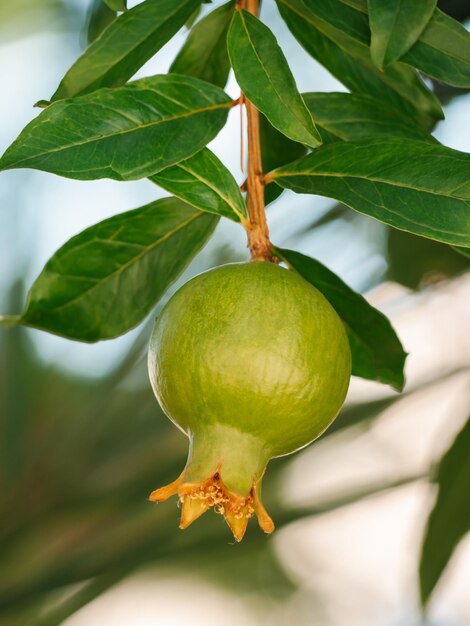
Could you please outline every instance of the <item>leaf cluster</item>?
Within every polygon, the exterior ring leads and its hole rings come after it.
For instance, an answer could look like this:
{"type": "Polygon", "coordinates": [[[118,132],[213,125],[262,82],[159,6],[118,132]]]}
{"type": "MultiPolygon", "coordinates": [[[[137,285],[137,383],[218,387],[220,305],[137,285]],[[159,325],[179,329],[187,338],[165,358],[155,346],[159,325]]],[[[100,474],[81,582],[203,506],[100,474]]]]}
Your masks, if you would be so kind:
{"type": "MultiPolygon", "coordinates": [[[[470,248],[470,155],[440,145],[430,134],[443,115],[441,104],[423,75],[457,88],[470,88],[470,34],[457,22],[437,9],[435,0],[416,3],[387,0],[275,0],[283,20],[299,43],[348,89],[349,93],[299,93],[291,68],[269,27],[232,0],[200,14],[202,0],[144,0],[128,10],[125,0],[95,1],[89,31],[90,44],[67,72],[43,110],[24,129],[0,159],[0,171],[27,167],[78,180],[107,178],[124,181],[146,178],[171,193],[170,197],[107,219],[74,237],[53,255],[31,288],[22,314],[0,320],[0,324],[22,324],[81,341],[97,341],[121,335],[143,321],[167,289],[210,237],[220,217],[248,226],[246,199],[232,174],[207,146],[224,127],[230,109],[237,104],[223,91],[231,70],[242,90],[261,114],[261,146],[266,202],[274,201],[284,190],[333,198],[353,210],[399,230],[449,246],[468,257],[470,248]],[[168,74],[130,80],[185,24],[191,29],[168,74]]],[[[273,246],[273,254],[325,294],[344,322],[353,352],[353,374],[403,389],[406,353],[388,320],[330,270],[311,257],[273,246]]],[[[423,598],[428,597],[441,568],[430,577],[422,566],[423,598]]],[[[444,461],[441,489],[446,490],[449,461],[444,461]]],[[[431,517],[430,534],[439,523],[431,517]]],[[[459,538],[468,527],[457,531],[459,538]]]]}

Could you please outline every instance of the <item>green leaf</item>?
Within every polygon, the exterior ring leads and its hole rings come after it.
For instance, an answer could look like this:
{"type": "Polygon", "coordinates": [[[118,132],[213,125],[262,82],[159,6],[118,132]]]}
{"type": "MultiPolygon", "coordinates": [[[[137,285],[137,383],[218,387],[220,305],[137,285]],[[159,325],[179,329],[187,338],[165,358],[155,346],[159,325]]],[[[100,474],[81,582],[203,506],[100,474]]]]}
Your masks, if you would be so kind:
{"type": "Polygon", "coordinates": [[[87,41],[90,45],[117,17],[116,11],[112,10],[103,0],[93,0],[89,13],[87,31],[87,41]]]}
{"type": "MultiPolygon", "coordinates": [[[[276,168],[291,162],[305,155],[308,152],[305,146],[289,139],[273,127],[268,121],[262,113],[260,116],[260,143],[263,171],[268,172],[276,168]]],[[[264,193],[266,205],[277,199],[282,194],[283,189],[274,183],[266,184],[264,193]]]]}
{"type": "Polygon", "coordinates": [[[399,136],[432,142],[437,142],[432,136],[418,127],[398,111],[384,103],[364,94],[336,93],[303,93],[303,98],[312,115],[325,143],[329,143],[333,139],[337,138],[346,141],[353,141],[382,136],[399,136]]]}
{"type": "Polygon", "coordinates": [[[441,146],[399,138],[390,138],[358,142],[334,143],[320,148],[306,157],[282,168],[275,170],[267,179],[300,193],[310,193],[335,198],[356,210],[397,228],[446,243],[470,246],[470,155],[441,146]]]}
{"type": "Polygon", "coordinates": [[[460,254],[467,258],[470,258],[470,247],[463,247],[453,246],[453,249],[460,254]]]}
{"type": "Polygon", "coordinates": [[[322,293],[332,305],[345,324],[352,354],[352,373],[360,377],[388,384],[401,392],[404,385],[404,363],[407,356],[390,322],[383,314],[368,303],[363,296],[352,290],[336,275],[318,261],[297,252],[275,247],[274,253],[322,293]]]}
{"type": "Polygon", "coordinates": [[[126,332],[141,322],[169,286],[177,277],[210,236],[217,222],[217,218],[198,211],[175,198],[165,198],[138,209],[115,216],[89,228],[71,239],[53,255],[31,288],[25,310],[21,318],[22,324],[73,339],[90,342],[116,337],[126,332]]]}
{"type": "Polygon", "coordinates": [[[457,87],[470,87],[470,33],[458,22],[436,9],[431,20],[419,39],[402,59],[402,61],[411,65],[428,75],[447,84],[457,87]]]}
{"type": "Polygon", "coordinates": [[[243,10],[237,10],[234,15],[227,40],[230,59],[238,83],[246,96],[267,118],[272,125],[292,140],[314,147],[321,142],[320,136],[297,88],[294,79],[284,55],[271,31],[254,16],[243,10]]]}
{"type": "Polygon", "coordinates": [[[326,2],[305,4],[300,0],[276,0],[282,16],[293,34],[302,46],[353,93],[365,93],[411,117],[413,121],[425,130],[431,129],[437,120],[444,117],[438,100],[424,85],[418,75],[409,67],[401,63],[394,63],[382,72],[372,63],[368,46],[370,34],[368,29],[367,16],[336,0],[326,2]],[[335,20],[333,25],[327,20],[335,20]]]}
{"type": "Polygon", "coordinates": [[[228,55],[226,40],[235,5],[234,0],[231,0],[210,13],[196,24],[192,29],[184,45],[170,67],[170,72],[194,76],[222,87],[226,84],[230,68],[230,63],[228,55]]]}
{"type": "Polygon", "coordinates": [[[147,0],[118,17],[83,54],[68,71],[50,100],[55,101],[91,92],[102,87],[114,87],[122,85],[129,79],[181,28],[192,13],[200,4],[201,0],[147,0]]]}
{"type": "Polygon", "coordinates": [[[397,60],[405,54],[417,40],[430,20],[437,4],[437,0],[422,0],[418,2],[411,0],[368,0],[369,18],[371,33],[371,57],[374,63],[380,68],[397,60]]]}
{"type": "MultiPolygon", "coordinates": [[[[398,111],[384,103],[364,94],[336,93],[303,93],[302,96],[314,119],[324,144],[339,140],[354,141],[383,136],[401,136],[429,142],[438,143],[430,134],[422,130],[398,111]]],[[[289,140],[270,125],[262,115],[260,121],[260,140],[263,166],[263,170],[267,172],[293,161],[305,155],[307,151],[301,144],[289,140]]],[[[265,186],[265,198],[266,204],[276,199],[283,192],[278,185],[272,183],[265,186]]]]}
{"type": "Polygon", "coordinates": [[[186,21],[185,23],[185,27],[189,30],[191,29],[198,18],[202,10],[202,6],[199,6],[186,21]]]}
{"type": "Polygon", "coordinates": [[[238,185],[230,172],[216,156],[209,150],[205,148],[190,158],[162,171],[155,175],[150,177],[150,180],[176,196],[199,209],[222,216],[227,217],[235,221],[240,221],[247,217],[246,207],[238,185]]]}
{"type": "MultiPolygon", "coordinates": [[[[457,21],[436,9],[427,25],[417,41],[407,53],[401,58],[401,62],[411,65],[426,74],[445,83],[458,87],[470,87],[470,33],[457,21]]],[[[366,0],[328,0],[335,3],[335,7],[331,9],[330,19],[338,15],[342,15],[342,25],[341,29],[343,36],[347,32],[351,38],[350,45],[367,45],[370,34],[365,27],[365,22],[368,8],[366,0]],[[361,20],[360,13],[363,21],[360,29],[358,26],[361,20]],[[351,23],[355,24],[355,29],[351,29],[351,23]],[[351,8],[356,9],[351,13],[351,8]],[[348,11],[347,15],[343,12],[348,11]]],[[[324,2],[316,4],[320,9],[324,7],[324,2]]]]}
{"type": "Polygon", "coordinates": [[[120,12],[126,11],[127,7],[127,0],[104,0],[104,1],[111,9],[115,11],[120,12]]]}
{"type": "Polygon", "coordinates": [[[457,248],[429,239],[421,237],[399,230],[391,228],[388,233],[386,254],[388,264],[387,279],[397,282],[411,289],[418,289],[422,287],[429,286],[429,282],[442,279],[448,279],[470,269],[470,259],[458,253],[458,250],[470,250],[465,248],[457,248]]]}
{"type": "Polygon", "coordinates": [[[470,474],[470,419],[466,424],[440,462],[437,474],[437,481],[439,489],[436,503],[429,517],[423,545],[419,570],[421,598],[424,607],[459,542],[470,529],[470,500],[469,496],[470,474]]]}
{"type": "Polygon", "coordinates": [[[52,104],[26,127],[0,160],[0,169],[25,168],[39,169],[74,179],[88,180],[108,177],[117,180],[131,180],[149,176],[194,154],[212,140],[225,123],[230,103],[228,96],[219,88],[194,78],[175,75],[162,75],[136,81],[120,88],[102,90],[76,98],[52,104]]]}

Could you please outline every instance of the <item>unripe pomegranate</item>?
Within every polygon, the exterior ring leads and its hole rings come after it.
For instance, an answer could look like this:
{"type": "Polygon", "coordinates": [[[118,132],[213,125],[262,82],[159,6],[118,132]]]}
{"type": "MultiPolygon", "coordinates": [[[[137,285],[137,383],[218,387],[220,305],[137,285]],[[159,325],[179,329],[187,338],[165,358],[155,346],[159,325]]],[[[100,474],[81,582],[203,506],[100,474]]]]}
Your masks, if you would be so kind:
{"type": "Polygon", "coordinates": [[[149,373],[154,392],[164,412],[190,439],[188,462],[182,474],[175,482],[154,491],[149,498],[153,501],[162,501],[177,493],[182,503],[181,528],[185,528],[211,506],[225,518],[237,541],[243,537],[249,517],[256,513],[261,528],[268,533],[275,528],[260,500],[261,480],[269,459],[291,453],[307,445],[319,436],[335,418],[345,398],[351,373],[351,356],[347,337],[341,320],[322,294],[297,274],[272,263],[252,262],[221,266],[196,276],[175,293],[156,320],[149,350],[149,373]]]}

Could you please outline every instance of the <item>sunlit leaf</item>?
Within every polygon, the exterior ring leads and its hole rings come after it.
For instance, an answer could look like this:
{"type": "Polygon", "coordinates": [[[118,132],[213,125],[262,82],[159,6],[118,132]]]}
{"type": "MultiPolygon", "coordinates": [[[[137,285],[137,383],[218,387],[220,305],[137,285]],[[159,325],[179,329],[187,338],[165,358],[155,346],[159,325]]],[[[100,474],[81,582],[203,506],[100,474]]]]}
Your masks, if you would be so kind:
{"type": "Polygon", "coordinates": [[[235,221],[239,221],[247,215],[246,206],[237,183],[230,172],[216,156],[209,149],[203,149],[192,157],[160,172],[150,177],[151,180],[171,193],[199,209],[227,217],[235,221]]]}
{"type": "Polygon", "coordinates": [[[26,127],[0,160],[0,169],[27,168],[39,169],[75,179],[111,178],[117,180],[131,180],[149,176],[199,151],[217,134],[226,121],[230,100],[220,88],[194,78],[175,75],[162,75],[136,81],[117,89],[104,89],[76,98],[55,103],[48,107],[26,127]]]}
{"type": "Polygon", "coordinates": [[[183,25],[193,12],[200,4],[202,0],[146,0],[118,17],[83,54],[68,71],[50,100],[54,101],[91,92],[102,87],[115,87],[123,84],[135,74],[183,25]]]}
{"type": "Polygon", "coordinates": [[[447,243],[470,247],[470,155],[437,145],[405,139],[389,138],[357,142],[337,142],[318,149],[306,157],[274,171],[267,179],[300,193],[310,193],[334,198],[361,212],[397,228],[447,243]]]}
{"type": "Polygon", "coordinates": [[[271,31],[256,17],[243,10],[239,10],[235,12],[228,36],[228,47],[230,59],[238,83],[246,96],[266,117],[273,126],[292,140],[314,147],[319,144],[321,140],[310,113],[297,89],[295,81],[284,55],[271,31]]]}

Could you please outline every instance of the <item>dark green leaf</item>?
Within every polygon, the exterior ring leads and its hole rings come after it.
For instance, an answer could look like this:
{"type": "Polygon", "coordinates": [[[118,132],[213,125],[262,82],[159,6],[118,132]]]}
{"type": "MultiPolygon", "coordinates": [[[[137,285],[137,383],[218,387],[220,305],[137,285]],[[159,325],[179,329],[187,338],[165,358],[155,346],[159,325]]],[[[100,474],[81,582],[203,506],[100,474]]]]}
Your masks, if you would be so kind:
{"type": "MultiPolygon", "coordinates": [[[[260,143],[263,171],[267,172],[293,161],[305,155],[308,152],[305,146],[289,139],[273,127],[263,115],[260,115],[260,143]]],[[[272,183],[265,186],[265,204],[272,202],[280,196],[284,190],[276,184],[272,183]]]]}
{"type": "Polygon", "coordinates": [[[421,0],[421,2],[396,0],[368,0],[369,18],[371,33],[371,57],[374,63],[380,68],[397,60],[405,54],[417,40],[430,20],[436,6],[437,0],[421,0]]]}
{"type": "Polygon", "coordinates": [[[336,275],[318,261],[296,252],[290,250],[275,248],[275,254],[321,292],[329,301],[343,321],[347,331],[352,354],[352,373],[357,376],[386,383],[401,391],[404,385],[404,366],[406,355],[400,342],[388,319],[379,311],[374,308],[359,294],[351,289],[336,275]]]}
{"type": "Polygon", "coordinates": [[[470,155],[437,145],[405,139],[389,138],[358,142],[337,142],[320,148],[303,159],[274,171],[268,178],[285,187],[301,193],[311,193],[334,198],[361,212],[397,228],[447,243],[470,247],[470,155]]]}
{"type": "Polygon", "coordinates": [[[127,8],[127,0],[104,0],[104,1],[112,10],[120,12],[125,11],[127,8]]]}
{"type": "Polygon", "coordinates": [[[116,11],[111,9],[103,0],[93,0],[89,13],[87,31],[87,41],[89,45],[114,21],[117,15],[116,11]]]}
{"type": "Polygon", "coordinates": [[[470,529],[470,499],[469,495],[470,481],[470,419],[466,424],[442,459],[438,468],[437,481],[439,488],[436,504],[430,515],[422,549],[420,567],[420,588],[422,605],[426,604],[443,571],[450,559],[456,546],[470,529]]]}
{"type": "Polygon", "coordinates": [[[202,10],[202,6],[199,6],[185,22],[185,26],[188,30],[191,29],[194,24],[198,18],[202,10]]]}
{"type": "Polygon", "coordinates": [[[453,246],[453,249],[465,257],[470,258],[470,247],[463,247],[453,246]]]}
{"type": "MultiPolygon", "coordinates": [[[[415,67],[426,74],[450,85],[458,87],[470,87],[470,34],[461,24],[444,13],[436,9],[427,25],[418,40],[406,54],[402,57],[401,61],[415,67]]],[[[335,7],[329,18],[338,15],[342,15],[341,34],[335,33],[337,37],[343,37],[346,32],[351,39],[349,45],[353,40],[357,44],[367,45],[369,35],[365,25],[364,19],[367,15],[367,0],[328,0],[335,3],[335,7]],[[361,19],[357,16],[361,12],[363,21],[360,28],[361,19]],[[355,29],[351,29],[351,23],[355,25],[355,29]],[[351,8],[356,10],[351,13],[351,8]]],[[[324,8],[324,3],[316,3],[320,8],[324,8]]]]}
{"type": "Polygon", "coordinates": [[[52,104],[26,127],[0,160],[0,169],[25,168],[39,169],[71,178],[86,180],[108,177],[117,180],[131,180],[149,176],[194,154],[212,140],[225,123],[230,103],[228,96],[218,87],[191,77],[175,75],[162,75],[136,81],[120,88],[100,90],[91,94],[52,104]]]}
{"type": "Polygon", "coordinates": [[[382,102],[364,94],[336,93],[303,93],[303,97],[323,138],[323,142],[327,143],[336,138],[347,141],[354,141],[369,138],[384,136],[400,136],[434,142],[437,140],[414,124],[405,116],[395,109],[382,102]]]}
{"type": "Polygon", "coordinates": [[[194,76],[222,87],[226,84],[230,68],[230,63],[228,55],[226,40],[229,26],[232,18],[235,2],[232,0],[213,11],[194,26],[185,43],[170,68],[170,72],[194,76]]]}
{"type": "Polygon", "coordinates": [[[198,211],[175,198],[166,198],[152,203],[144,207],[115,216],[89,228],[67,242],[48,262],[31,289],[21,323],[73,339],[90,342],[116,337],[126,332],[141,322],[169,286],[183,270],[191,259],[207,240],[217,223],[217,218],[198,211]]]}
{"type": "Polygon", "coordinates": [[[465,248],[454,248],[448,245],[399,230],[391,228],[388,233],[387,247],[388,267],[387,278],[412,289],[428,286],[438,280],[449,278],[470,268],[470,259],[458,254],[458,250],[470,250],[465,248]]]}
{"type": "Polygon", "coordinates": [[[228,49],[231,62],[238,83],[246,96],[266,117],[273,126],[292,140],[314,147],[321,142],[319,134],[301,96],[297,90],[294,78],[282,51],[279,47],[274,36],[268,28],[254,16],[243,10],[236,10],[228,35],[228,49]]]}
{"type": "Polygon", "coordinates": [[[53,101],[88,93],[102,87],[115,87],[123,84],[173,36],[181,28],[192,13],[200,4],[201,0],[147,0],[118,17],[84,53],[69,70],[52,97],[53,101]]]}
{"type": "Polygon", "coordinates": [[[264,196],[265,206],[266,206],[278,199],[284,190],[275,184],[271,184],[266,186],[264,192],[264,196]]]}
{"type": "Polygon", "coordinates": [[[350,49],[353,53],[360,50],[360,44],[369,47],[371,34],[367,14],[367,5],[364,11],[359,11],[349,4],[348,0],[323,0],[320,3],[313,0],[302,0],[309,14],[314,20],[318,27],[340,45],[350,49]]]}
{"type": "Polygon", "coordinates": [[[431,20],[419,39],[416,43],[402,59],[403,62],[408,63],[431,77],[457,87],[470,87],[470,34],[460,23],[436,9],[431,20]]]}
{"type": "Polygon", "coordinates": [[[315,3],[316,13],[299,0],[276,0],[280,11],[289,28],[302,46],[339,80],[353,92],[365,93],[397,109],[403,114],[409,116],[425,130],[432,128],[436,120],[442,119],[443,114],[438,100],[424,85],[416,73],[411,68],[399,63],[392,64],[382,72],[371,62],[368,44],[368,33],[367,16],[353,10],[337,0],[331,0],[327,3],[315,3]],[[325,20],[325,12],[329,19],[335,19],[335,26],[325,20]],[[344,15],[346,9],[350,10],[344,15]]]}
{"type": "Polygon", "coordinates": [[[185,201],[199,209],[227,217],[235,221],[243,220],[247,216],[245,204],[238,185],[230,172],[214,154],[206,148],[202,150],[190,158],[162,171],[155,175],[150,177],[150,180],[185,201]]]}

